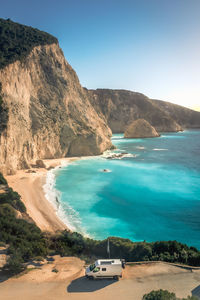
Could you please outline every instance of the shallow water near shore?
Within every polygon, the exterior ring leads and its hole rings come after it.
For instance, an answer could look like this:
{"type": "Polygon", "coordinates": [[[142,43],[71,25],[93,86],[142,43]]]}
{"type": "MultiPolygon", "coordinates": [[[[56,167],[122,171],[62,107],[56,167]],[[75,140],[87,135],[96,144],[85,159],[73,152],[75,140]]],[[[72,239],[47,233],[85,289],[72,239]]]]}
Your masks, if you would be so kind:
{"type": "Polygon", "coordinates": [[[96,239],[103,239],[109,236],[118,236],[137,241],[175,240],[200,248],[200,130],[190,130],[177,133],[163,133],[160,138],[140,139],[123,139],[123,134],[114,134],[112,140],[118,149],[114,151],[107,152],[102,156],[82,159],[54,171],[55,177],[54,187],[58,192],[57,196],[63,215],[72,229],[96,239]],[[124,153],[123,157],[112,157],[114,153],[124,153]]]}

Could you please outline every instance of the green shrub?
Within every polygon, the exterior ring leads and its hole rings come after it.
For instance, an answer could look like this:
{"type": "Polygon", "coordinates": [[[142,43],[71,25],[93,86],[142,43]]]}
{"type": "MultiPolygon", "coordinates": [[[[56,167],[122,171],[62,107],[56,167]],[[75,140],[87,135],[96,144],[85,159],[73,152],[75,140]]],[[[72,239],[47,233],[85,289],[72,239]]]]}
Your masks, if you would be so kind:
{"type": "MultiPolygon", "coordinates": [[[[6,203],[11,205],[12,207],[21,212],[26,212],[26,208],[24,204],[21,200],[21,199],[20,195],[16,192],[13,191],[12,188],[7,188],[6,193],[0,194],[0,205],[6,203]]],[[[1,172],[0,175],[2,176],[1,172]]],[[[1,176],[0,178],[1,180],[1,176]]]]}
{"type": "Polygon", "coordinates": [[[40,256],[36,256],[35,258],[34,256],[34,260],[40,262],[40,261],[44,261],[44,257],[40,256]]]}
{"type": "Polygon", "coordinates": [[[5,247],[7,245],[5,243],[0,241],[0,247],[5,247]]]}
{"type": "Polygon", "coordinates": [[[2,268],[7,271],[13,275],[15,275],[23,271],[25,268],[23,264],[23,260],[20,255],[15,255],[17,254],[13,255],[9,258],[7,263],[6,264],[6,265],[2,268]]]}
{"type": "Polygon", "coordinates": [[[52,272],[58,273],[59,271],[55,268],[51,270],[53,271],[52,272]]]}
{"type": "Polygon", "coordinates": [[[7,185],[7,181],[6,180],[0,172],[0,184],[7,185]]]}
{"type": "Polygon", "coordinates": [[[152,291],[149,293],[144,295],[142,299],[145,300],[197,300],[197,298],[192,296],[188,296],[187,298],[181,298],[183,299],[177,298],[175,294],[170,292],[169,291],[160,289],[161,290],[156,291],[152,291]]]}

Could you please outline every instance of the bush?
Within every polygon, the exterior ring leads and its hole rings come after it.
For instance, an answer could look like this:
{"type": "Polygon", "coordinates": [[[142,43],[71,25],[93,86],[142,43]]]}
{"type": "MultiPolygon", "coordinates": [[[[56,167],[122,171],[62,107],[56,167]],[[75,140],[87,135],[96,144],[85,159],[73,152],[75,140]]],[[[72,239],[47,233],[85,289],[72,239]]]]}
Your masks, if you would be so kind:
{"type": "Polygon", "coordinates": [[[12,256],[8,259],[8,261],[4,267],[2,268],[7,271],[13,275],[15,275],[23,271],[25,268],[23,264],[23,260],[20,255],[16,255],[16,254],[12,256]]]}
{"type": "Polygon", "coordinates": [[[198,300],[196,299],[198,298],[189,296],[185,299],[186,298],[179,299],[181,298],[177,298],[175,294],[170,292],[169,291],[160,289],[161,290],[156,291],[152,291],[149,293],[144,295],[142,299],[145,300],[198,300]]]}
{"type": "Polygon", "coordinates": [[[44,257],[40,256],[36,256],[35,258],[34,256],[34,260],[39,262],[44,261],[44,257]]]}
{"type": "Polygon", "coordinates": [[[52,272],[58,273],[59,271],[55,268],[51,270],[53,271],[52,272]]]}
{"type": "Polygon", "coordinates": [[[5,243],[0,241],[0,247],[6,247],[6,244],[5,243]]]}
{"type": "MultiPolygon", "coordinates": [[[[24,212],[26,212],[26,208],[24,204],[21,200],[21,199],[20,195],[16,192],[13,191],[12,188],[7,188],[6,193],[0,194],[0,205],[2,204],[6,204],[6,203],[11,205],[14,209],[18,210],[23,213],[24,212]]],[[[2,176],[1,172],[0,175],[1,176],[2,176]]]]}
{"type": "Polygon", "coordinates": [[[7,185],[7,181],[6,180],[0,172],[0,184],[7,185]]]}

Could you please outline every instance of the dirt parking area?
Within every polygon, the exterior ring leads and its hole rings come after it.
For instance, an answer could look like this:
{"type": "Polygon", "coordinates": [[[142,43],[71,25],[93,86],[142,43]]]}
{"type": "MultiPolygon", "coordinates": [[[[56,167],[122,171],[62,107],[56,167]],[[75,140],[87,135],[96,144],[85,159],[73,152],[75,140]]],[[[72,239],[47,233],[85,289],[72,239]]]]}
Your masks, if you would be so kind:
{"type": "Polygon", "coordinates": [[[110,279],[101,279],[90,281],[84,277],[84,262],[76,258],[65,258],[55,257],[55,261],[48,263],[44,263],[39,269],[33,270],[26,274],[18,278],[13,278],[0,282],[0,300],[22,300],[26,299],[33,300],[37,300],[41,298],[43,300],[61,300],[68,299],[77,300],[81,299],[110,300],[132,300],[141,300],[143,295],[148,292],[162,288],[176,293],[177,297],[184,297],[191,295],[191,291],[195,288],[200,285],[200,270],[190,270],[162,263],[145,264],[139,265],[127,266],[123,273],[123,278],[118,281],[110,279]],[[53,269],[58,271],[52,272],[53,269]]]}

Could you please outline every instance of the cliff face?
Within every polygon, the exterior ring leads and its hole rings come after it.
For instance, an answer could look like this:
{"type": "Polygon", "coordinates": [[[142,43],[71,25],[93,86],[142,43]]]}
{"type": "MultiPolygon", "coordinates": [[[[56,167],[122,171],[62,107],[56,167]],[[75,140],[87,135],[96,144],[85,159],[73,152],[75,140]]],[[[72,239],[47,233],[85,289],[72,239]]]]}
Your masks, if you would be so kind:
{"type": "Polygon", "coordinates": [[[28,56],[21,61],[17,61],[8,65],[0,70],[0,80],[2,87],[1,95],[2,95],[4,111],[8,111],[8,117],[6,120],[6,124],[0,132],[0,171],[8,174],[13,172],[17,169],[28,167],[29,163],[38,159],[62,157],[67,156],[96,155],[111,147],[110,137],[112,133],[102,118],[100,118],[90,103],[87,92],[80,85],[77,75],[66,61],[60,48],[57,43],[49,45],[45,45],[34,47],[28,56]]]}
{"type": "Polygon", "coordinates": [[[100,89],[95,90],[90,90],[87,92],[91,95],[90,100],[95,109],[107,122],[113,133],[117,133],[124,132],[129,125],[134,121],[141,118],[147,121],[159,132],[175,132],[181,130],[181,126],[173,119],[170,113],[166,112],[147,97],[142,94],[125,90],[118,90],[100,89]]]}
{"type": "Polygon", "coordinates": [[[124,136],[124,138],[146,138],[159,137],[159,135],[155,129],[155,128],[150,125],[146,120],[142,119],[138,119],[129,125],[125,131],[124,136]]]}
{"type": "Polygon", "coordinates": [[[55,158],[68,156],[97,155],[112,146],[110,139],[111,133],[124,132],[131,123],[138,119],[143,119],[150,123],[158,132],[165,131],[180,131],[182,126],[195,128],[200,126],[200,113],[163,101],[152,100],[142,94],[124,90],[111,90],[105,89],[91,90],[83,89],[80,84],[77,75],[65,59],[56,38],[42,31],[6,20],[0,19],[0,171],[7,174],[12,173],[17,169],[27,168],[38,159],[55,158]]]}
{"type": "Polygon", "coordinates": [[[179,124],[183,127],[181,128],[200,128],[200,112],[196,111],[183,107],[179,105],[173,104],[169,102],[158,100],[152,100],[152,102],[166,113],[171,117],[179,124]]]}

